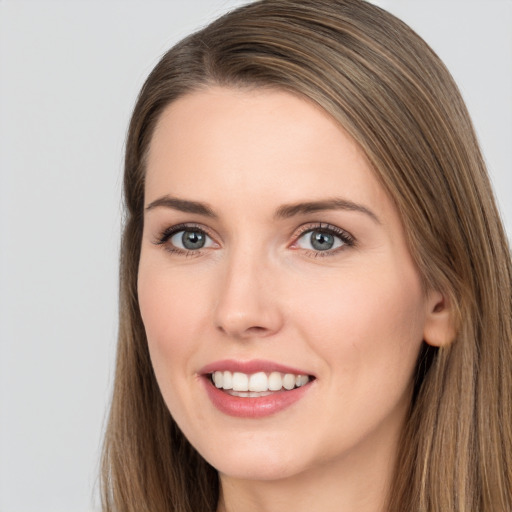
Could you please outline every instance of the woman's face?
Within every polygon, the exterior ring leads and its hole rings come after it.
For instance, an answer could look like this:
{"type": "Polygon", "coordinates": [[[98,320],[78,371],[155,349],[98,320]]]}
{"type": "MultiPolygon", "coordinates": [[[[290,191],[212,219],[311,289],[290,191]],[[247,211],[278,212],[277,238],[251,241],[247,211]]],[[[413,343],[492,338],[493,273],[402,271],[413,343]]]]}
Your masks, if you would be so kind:
{"type": "Polygon", "coordinates": [[[156,377],[168,408],[188,440],[224,476],[268,480],[310,473],[324,468],[345,470],[367,464],[370,472],[390,466],[411,396],[412,376],[422,340],[428,337],[441,297],[423,293],[417,271],[406,246],[402,224],[392,202],[374,176],[362,151],[337,123],[312,103],[285,92],[212,88],[179,98],[164,111],[152,139],[147,164],[144,228],[138,283],[140,306],[156,377]]]}

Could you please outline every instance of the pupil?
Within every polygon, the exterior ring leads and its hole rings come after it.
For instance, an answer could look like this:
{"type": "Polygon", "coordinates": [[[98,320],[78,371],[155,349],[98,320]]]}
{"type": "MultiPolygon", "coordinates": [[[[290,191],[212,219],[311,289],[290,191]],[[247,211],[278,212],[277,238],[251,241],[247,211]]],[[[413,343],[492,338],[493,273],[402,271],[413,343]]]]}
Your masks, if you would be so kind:
{"type": "Polygon", "coordinates": [[[195,249],[199,249],[203,247],[205,243],[205,237],[203,233],[197,232],[185,231],[182,236],[182,240],[183,246],[187,249],[191,250],[195,249]]]}
{"type": "Polygon", "coordinates": [[[327,233],[317,232],[313,232],[311,236],[311,244],[313,248],[317,250],[322,251],[328,250],[332,248],[334,244],[334,236],[327,233]]]}

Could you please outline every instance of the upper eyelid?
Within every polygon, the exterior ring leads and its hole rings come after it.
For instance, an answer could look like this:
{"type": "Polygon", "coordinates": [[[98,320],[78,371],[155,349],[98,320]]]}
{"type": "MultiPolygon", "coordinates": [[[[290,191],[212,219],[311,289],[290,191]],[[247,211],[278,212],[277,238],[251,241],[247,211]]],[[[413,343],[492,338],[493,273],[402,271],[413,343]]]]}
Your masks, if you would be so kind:
{"type": "Polygon", "coordinates": [[[344,235],[350,239],[355,240],[355,238],[350,232],[345,229],[340,227],[333,224],[322,222],[313,222],[304,224],[295,229],[292,235],[296,238],[310,231],[319,230],[324,230],[330,232],[339,236],[344,235]]]}
{"type": "Polygon", "coordinates": [[[354,248],[358,246],[358,242],[352,234],[346,230],[335,225],[327,223],[317,223],[315,224],[305,224],[300,227],[300,232],[294,235],[293,241],[289,245],[290,248],[297,248],[295,246],[303,236],[311,232],[318,231],[323,231],[332,235],[341,240],[342,246],[340,247],[323,251],[313,251],[315,255],[322,255],[324,256],[333,255],[344,249],[350,248],[354,248]]]}
{"type": "MultiPolygon", "coordinates": [[[[288,245],[293,245],[303,235],[311,231],[318,230],[324,230],[342,238],[348,238],[353,244],[357,243],[355,237],[348,231],[336,225],[318,221],[305,223],[300,226],[295,228],[288,236],[291,240],[288,245]]],[[[170,226],[159,232],[156,238],[155,244],[160,244],[168,242],[170,238],[181,231],[193,230],[195,229],[204,233],[218,244],[222,238],[215,233],[211,228],[200,223],[194,222],[185,222],[170,226]]]]}
{"type": "Polygon", "coordinates": [[[212,230],[206,226],[202,225],[203,224],[192,222],[194,223],[181,223],[174,225],[170,226],[162,231],[165,233],[170,233],[174,234],[183,231],[193,231],[191,230],[201,231],[210,236],[212,230]]]}
{"type": "MultiPolygon", "coordinates": [[[[297,236],[310,230],[319,229],[324,229],[329,231],[345,233],[351,235],[348,231],[338,226],[325,222],[318,221],[312,222],[305,223],[293,229],[290,233],[289,237],[297,236]]],[[[215,231],[207,226],[197,222],[184,222],[182,223],[174,224],[167,227],[161,232],[171,232],[175,233],[181,231],[185,231],[188,229],[196,229],[200,231],[204,231],[207,235],[215,231]]]]}
{"type": "Polygon", "coordinates": [[[196,230],[202,232],[217,243],[215,235],[212,235],[211,230],[205,226],[199,223],[180,223],[175,225],[172,225],[162,230],[159,230],[155,236],[153,241],[156,245],[160,245],[168,243],[171,238],[176,234],[182,231],[188,231],[196,230]]]}

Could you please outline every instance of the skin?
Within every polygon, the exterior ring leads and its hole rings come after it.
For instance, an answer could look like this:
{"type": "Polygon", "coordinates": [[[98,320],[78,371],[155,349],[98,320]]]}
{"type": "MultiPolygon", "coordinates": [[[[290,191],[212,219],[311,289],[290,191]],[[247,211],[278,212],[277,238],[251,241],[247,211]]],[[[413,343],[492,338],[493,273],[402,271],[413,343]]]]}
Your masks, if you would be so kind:
{"type": "Polygon", "coordinates": [[[399,436],[411,398],[413,372],[422,340],[437,346],[449,339],[449,317],[440,292],[425,292],[407,247],[403,227],[394,205],[375,177],[362,151],[338,124],[314,104],[287,92],[243,90],[213,87],[180,98],[165,109],[154,133],[147,161],[146,207],[165,196],[207,204],[216,217],[199,212],[191,213],[163,205],[146,209],[138,283],[139,300],[155,373],[168,408],[190,442],[219,472],[222,484],[219,511],[341,511],[382,512],[395,458],[399,436]],[[316,377],[301,400],[279,413],[260,419],[237,418],[222,413],[212,405],[198,372],[206,365],[222,359],[246,360],[265,359],[297,368],[316,377]],[[165,229],[185,222],[208,233],[206,247],[187,253],[177,252],[170,239],[160,244],[165,229]],[[311,247],[307,229],[317,229],[320,222],[349,232],[354,244],[338,242],[339,248],[321,252],[311,247]],[[276,218],[276,211],[284,205],[339,198],[364,207],[368,211],[330,208],[276,218]]]}

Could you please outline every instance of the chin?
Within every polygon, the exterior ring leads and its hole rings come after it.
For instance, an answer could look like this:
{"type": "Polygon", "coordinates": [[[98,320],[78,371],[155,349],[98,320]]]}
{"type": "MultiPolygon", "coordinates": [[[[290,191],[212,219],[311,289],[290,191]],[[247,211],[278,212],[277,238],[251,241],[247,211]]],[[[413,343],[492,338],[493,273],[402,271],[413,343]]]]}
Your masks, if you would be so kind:
{"type": "Polygon", "coordinates": [[[286,479],[304,471],[307,465],[304,459],[304,454],[295,447],[290,454],[282,446],[271,444],[263,447],[258,443],[254,444],[248,440],[241,446],[233,442],[229,447],[222,447],[214,451],[200,452],[203,457],[221,474],[235,479],[265,481],[286,479]]]}
{"type": "Polygon", "coordinates": [[[294,464],[284,464],[267,460],[245,461],[229,461],[223,460],[216,468],[220,474],[231,478],[240,480],[263,481],[275,481],[289,478],[301,472],[294,464]]]}

